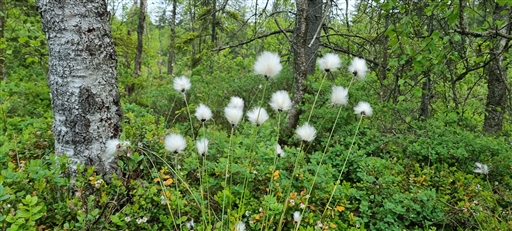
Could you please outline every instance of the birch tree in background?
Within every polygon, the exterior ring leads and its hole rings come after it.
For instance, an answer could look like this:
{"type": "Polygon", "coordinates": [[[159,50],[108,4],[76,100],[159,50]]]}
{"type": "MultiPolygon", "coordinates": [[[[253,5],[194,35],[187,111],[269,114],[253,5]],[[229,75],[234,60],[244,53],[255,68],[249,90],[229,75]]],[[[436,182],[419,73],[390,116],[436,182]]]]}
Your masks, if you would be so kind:
{"type": "Polygon", "coordinates": [[[118,92],[116,66],[117,60],[109,23],[109,14],[105,0],[81,0],[71,1],[49,0],[37,0],[37,6],[42,19],[43,27],[47,39],[49,51],[49,69],[47,82],[50,88],[54,119],[53,126],[53,133],[55,141],[55,153],[61,155],[67,155],[73,162],[96,166],[96,170],[104,174],[109,163],[102,163],[101,156],[105,149],[105,144],[107,140],[118,137],[121,131],[120,121],[122,114],[120,104],[120,96],[118,92]]]}

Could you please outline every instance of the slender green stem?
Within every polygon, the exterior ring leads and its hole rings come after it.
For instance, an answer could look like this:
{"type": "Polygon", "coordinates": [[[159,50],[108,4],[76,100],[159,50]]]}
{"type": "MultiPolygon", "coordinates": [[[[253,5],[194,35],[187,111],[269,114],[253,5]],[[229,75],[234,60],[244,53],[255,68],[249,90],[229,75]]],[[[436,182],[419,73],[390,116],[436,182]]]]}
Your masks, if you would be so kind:
{"type": "MultiPolygon", "coordinates": [[[[176,172],[176,178],[178,178],[179,171],[178,164],[178,160],[177,156],[179,155],[175,154],[174,153],[175,159],[175,167],[177,171],[176,172]]],[[[181,206],[179,202],[177,206],[178,214],[178,218],[181,219],[181,206]]],[[[178,181],[175,182],[176,192],[179,192],[179,188],[178,181]]]]}
{"type": "MultiPolygon", "coordinates": [[[[163,179],[158,174],[159,183],[161,186],[167,207],[172,220],[173,220],[174,228],[177,229],[178,229],[171,207],[170,206],[170,202],[168,198],[167,200],[167,190],[166,186],[162,183],[163,179]]],[[[148,159],[150,162],[154,169],[156,169],[156,166],[151,159],[149,157],[145,159],[148,159]]],[[[149,167],[145,160],[144,163],[149,170],[149,167]]],[[[150,171],[152,175],[154,174],[150,171]]]]}
{"type": "Polygon", "coordinates": [[[192,118],[188,104],[186,95],[187,94],[183,93],[184,100],[185,102],[188,115],[190,122],[191,130],[192,134],[192,138],[193,140],[195,136],[194,135],[194,129],[193,125],[192,118]]]}
{"type": "Polygon", "coordinates": [[[304,155],[303,149],[304,145],[304,140],[301,144],[300,149],[300,151],[297,156],[294,164],[294,168],[291,176],[289,188],[284,192],[287,192],[286,195],[283,205],[283,211],[281,215],[278,227],[278,229],[276,230],[280,231],[282,230],[282,226],[284,219],[286,210],[288,206],[287,205],[291,191],[293,185],[293,181],[296,174],[299,158],[302,162],[304,155]]]}
{"type": "Polygon", "coordinates": [[[347,89],[350,89],[352,84],[353,83],[355,79],[355,75],[354,75],[351,80],[349,84],[347,89]]]}
{"type": "Polygon", "coordinates": [[[314,99],[314,101],[309,114],[307,122],[310,122],[311,117],[317,101],[318,97],[323,85],[325,79],[327,75],[327,72],[325,72],[322,78],[321,83],[318,90],[316,95],[314,99]]]}
{"type": "Polygon", "coordinates": [[[351,145],[347,154],[343,165],[337,180],[335,184],[332,192],[324,210],[323,215],[322,213],[322,218],[324,217],[325,213],[326,212],[333,197],[335,192],[336,192],[337,187],[340,183],[341,178],[347,162],[350,155],[355,142],[355,140],[357,136],[359,128],[362,122],[364,116],[360,116],[360,119],[356,128],[356,130],[352,140],[351,145]]]}
{"type": "Polygon", "coordinates": [[[165,119],[164,125],[165,124],[166,126],[168,121],[169,115],[170,115],[173,108],[175,104],[177,97],[174,97],[174,100],[165,119]]]}
{"type": "MultiPolygon", "coordinates": [[[[225,175],[225,179],[224,183],[225,187],[223,194],[222,214],[221,215],[221,230],[223,230],[224,224],[225,207],[226,201],[226,190],[230,189],[229,188],[227,184],[229,175],[229,170],[230,156],[232,141],[233,135],[235,128],[236,127],[232,126],[230,137],[228,150],[226,164],[225,175]]],[[[228,221],[229,223],[229,218],[228,221]]]]}
{"type": "MultiPolygon", "coordinates": [[[[313,181],[309,190],[307,193],[311,196],[307,197],[306,198],[305,205],[301,213],[301,217],[303,217],[305,210],[305,208],[307,208],[309,200],[310,197],[311,199],[313,189],[317,178],[318,174],[323,162],[323,160],[328,149],[329,145],[331,139],[341,112],[342,108],[340,105],[335,121],[333,125],[328,139],[323,152],[319,163],[314,176],[313,181]]],[[[296,231],[299,229],[302,219],[300,219],[297,223],[296,227],[296,231]]]]}
{"type": "MultiPolygon", "coordinates": [[[[273,182],[274,174],[276,170],[278,155],[278,153],[276,153],[276,155],[274,157],[273,164],[270,170],[271,170],[269,185],[269,189],[267,195],[272,195],[273,182]]],[[[281,114],[282,113],[278,113],[278,118],[277,137],[277,144],[275,145],[279,145],[280,128],[281,114]]],[[[268,216],[264,216],[264,224],[266,224],[268,216]]],[[[269,210],[269,206],[268,205],[265,209],[265,211],[268,211],[269,210]]],[[[268,230],[269,226],[267,225],[265,225],[266,229],[264,230],[268,230]]],[[[264,229],[262,225],[260,230],[264,229]]]]}

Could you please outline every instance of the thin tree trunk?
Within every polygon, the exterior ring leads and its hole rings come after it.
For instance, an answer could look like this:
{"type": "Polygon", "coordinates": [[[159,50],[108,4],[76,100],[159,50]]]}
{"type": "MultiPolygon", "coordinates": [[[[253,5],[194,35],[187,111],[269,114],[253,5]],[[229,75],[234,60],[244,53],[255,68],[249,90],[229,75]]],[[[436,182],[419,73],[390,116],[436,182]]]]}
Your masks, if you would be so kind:
{"type": "MultiPolygon", "coordinates": [[[[486,111],[483,128],[484,131],[490,133],[500,132],[502,130],[503,122],[503,117],[506,110],[506,92],[507,94],[506,83],[507,68],[503,63],[506,44],[508,43],[508,39],[499,37],[494,40],[496,41],[492,48],[490,57],[491,61],[490,65],[487,66],[488,82],[488,92],[486,106],[486,111]]],[[[510,10],[505,13],[501,13],[506,10],[505,6],[495,3],[495,6],[493,20],[498,21],[507,19],[510,24],[510,10]]],[[[511,30],[511,26],[506,24],[506,27],[496,29],[505,34],[510,34],[511,30]]]]}
{"type": "Polygon", "coordinates": [[[174,64],[176,56],[175,48],[176,38],[176,33],[175,29],[176,25],[176,16],[177,0],[173,0],[173,6],[171,16],[171,21],[170,28],[171,32],[170,37],[169,51],[168,55],[167,72],[168,76],[173,74],[174,64]]]}
{"type": "Polygon", "coordinates": [[[216,33],[216,21],[217,21],[216,17],[217,15],[216,0],[213,0],[212,3],[212,13],[211,30],[211,39],[212,47],[216,47],[217,34],[216,33]]]}
{"type": "Polygon", "coordinates": [[[305,87],[304,82],[307,76],[307,71],[306,49],[307,45],[308,19],[308,0],[297,0],[296,3],[297,12],[296,15],[296,26],[295,24],[293,43],[292,45],[294,54],[294,70],[293,68],[295,83],[295,93],[293,97],[293,107],[289,112],[287,116],[288,124],[288,129],[293,129],[297,127],[298,121],[301,113],[298,106],[302,103],[302,100],[305,93],[305,87]]]}
{"type": "Polygon", "coordinates": [[[140,0],[139,11],[139,17],[137,31],[137,43],[135,60],[134,65],[134,71],[133,76],[134,78],[138,78],[140,76],[141,72],[141,65],[143,49],[143,39],[145,22],[146,14],[146,0],[140,0]]]}
{"type": "Polygon", "coordinates": [[[323,10],[323,0],[308,0],[308,15],[307,38],[307,46],[306,51],[307,73],[310,74],[314,74],[316,66],[317,55],[320,43],[320,36],[321,32],[320,27],[322,26],[323,10]]]}
{"type": "Polygon", "coordinates": [[[67,155],[73,162],[96,166],[97,171],[104,174],[108,169],[108,163],[103,163],[102,155],[105,150],[105,142],[110,139],[117,138],[121,132],[120,120],[122,115],[120,104],[120,97],[117,86],[117,74],[116,70],[117,60],[109,22],[109,14],[104,0],[81,0],[71,1],[49,0],[37,0],[38,9],[42,19],[43,27],[48,42],[49,54],[49,69],[47,82],[50,88],[54,119],[53,126],[53,133],[55,141],[55,154],[67,155]]]}
{"type": "MultiPolygon", "coordinates": [[[[5,8],[5,0],[0,0],[0,40],[4,40],[5,22],[6,22],[5,15],[6,15],[5,8]]],[[[5,50],[2,45],[1,47],[0,45],[0,79],[5,80],[6,78],[4,71],[5,69],[5,50]]]]}
{"type": "Polygon", "coordinates": [[[425,81],[423,82],[422,89],[421,102],[419,110],[419,119],[423,121],[429,119],[430,115],[430,100],[432,96],[431,76],[430,73],[425,73],[425,81]]]}

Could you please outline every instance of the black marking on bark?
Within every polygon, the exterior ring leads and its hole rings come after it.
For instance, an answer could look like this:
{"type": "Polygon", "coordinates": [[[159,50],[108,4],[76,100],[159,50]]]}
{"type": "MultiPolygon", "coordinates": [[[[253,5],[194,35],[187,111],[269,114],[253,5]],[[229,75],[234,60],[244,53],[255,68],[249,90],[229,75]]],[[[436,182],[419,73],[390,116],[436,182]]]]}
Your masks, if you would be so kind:
{"type": "Polygon", "coordinates": [[[93,33],[95,30],[95,28],[88,28],[86,31],[87,34],[93,33]]]}
{"type": "Polygon", "coordinates": [[[81,110],[83,114],[87,115],[96,113],[100,110],[99,109],[98,107],[100,103],[96,101],[96,97],[94,94],[90,89],[90,87],[86,86],[88,87],[81,87],[79,93],[79,97],[78,102],[80,106],[79,107],[81,110]]]}

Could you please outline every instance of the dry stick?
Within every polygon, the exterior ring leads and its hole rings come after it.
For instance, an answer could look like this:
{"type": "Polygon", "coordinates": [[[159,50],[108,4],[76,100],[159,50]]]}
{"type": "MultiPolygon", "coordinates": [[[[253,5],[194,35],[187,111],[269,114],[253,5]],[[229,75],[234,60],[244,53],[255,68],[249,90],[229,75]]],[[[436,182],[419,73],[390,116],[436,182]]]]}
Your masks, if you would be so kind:
{"type": "Polygon", "coordinates": [[[364,116],[361,115],[360,118],[358,125],[357,125],[355,133],[352,140],[351,145],[348,152],[341,170],[338,178],[328,201],[324,210],[321,220],[324,216],[327,210],[335,192],[336,192],[337,187],[340,183],[340,180],[351,152],[354,145],[355,140],[357,136],[359,128],[361,124],[362,120],[364,116]]]}

